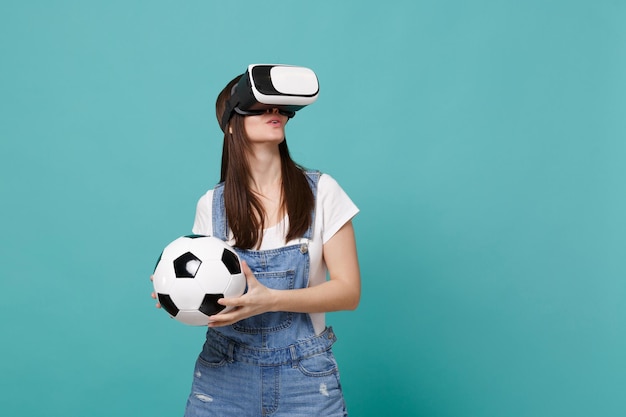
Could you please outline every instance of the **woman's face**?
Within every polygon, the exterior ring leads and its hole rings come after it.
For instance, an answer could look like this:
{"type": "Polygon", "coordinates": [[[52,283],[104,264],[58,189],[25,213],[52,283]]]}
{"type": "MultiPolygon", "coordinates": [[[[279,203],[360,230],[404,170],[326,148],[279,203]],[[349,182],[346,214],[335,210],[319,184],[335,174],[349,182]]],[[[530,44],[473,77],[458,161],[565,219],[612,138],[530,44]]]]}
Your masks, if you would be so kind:
{"type": "Polygon", "coordinates": [[[249,140],[254,143],[259,143],[266,142],[279,144],[285,139],[285,126],[288,120],[288,117],[278,113],[277,109],[272,109],[260,115],[246,116],[244,118],[244,127],[249,140]]]}

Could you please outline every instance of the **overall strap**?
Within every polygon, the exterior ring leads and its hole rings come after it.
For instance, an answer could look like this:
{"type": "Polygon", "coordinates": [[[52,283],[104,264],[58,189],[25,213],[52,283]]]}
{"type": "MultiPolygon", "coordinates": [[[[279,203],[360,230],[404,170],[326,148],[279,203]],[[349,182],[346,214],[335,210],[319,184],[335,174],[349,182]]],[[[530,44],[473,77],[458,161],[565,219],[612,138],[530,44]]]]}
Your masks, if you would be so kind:
{"type": "Polygon", "coordinates": [[[224,241],[228,241],[228,231],[227,220],[225,211],[224,192],[224,183],[222,182],[215,187],[213,192],[212,211],[212,220],[213,236],[218,238],[224,241]]]}
{"type": "Polygon", "coordinates": [[[317,201],[317,190],[319,179],[321,175],[321,172],[316,170],[306,170],[305,173],[314,198],[314,203],[313,208],[311,214],[311,223],[308,228],[303,237],[310,240],[313,236],[313,228],[315,223],[315,219],[316,211],[315,209],[317,201]]]}

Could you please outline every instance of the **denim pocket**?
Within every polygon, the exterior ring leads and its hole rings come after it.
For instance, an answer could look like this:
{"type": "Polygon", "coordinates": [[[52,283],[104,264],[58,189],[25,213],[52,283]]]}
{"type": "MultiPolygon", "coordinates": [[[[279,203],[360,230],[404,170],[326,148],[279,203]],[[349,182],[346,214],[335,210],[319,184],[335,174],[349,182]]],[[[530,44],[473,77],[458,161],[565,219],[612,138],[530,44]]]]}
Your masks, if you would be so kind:
{"type": "Polygon", "coordinates": [[[228,360],[227,356],[214,348],[205,344],[198,358],[198,363],[205,366],[215,368],[220,367],[226,364],[228,360]]]}
{"type": "Polygon", "coordinates": [[[295,270],[288,270],[286,271],[258,272],[254,273],[256,279],[265,286],[272,289],[276,289],[285,290],[294,289],[295,281],[295,270]]]}
{"type": "Polygon", "coordinates": [[[337,363],[332,352],[328,351],[323,353],[305,358],[299,361],[298,368],[304,375],[316,377],[332,375],[338,373],[338,368],[337,363]]]}

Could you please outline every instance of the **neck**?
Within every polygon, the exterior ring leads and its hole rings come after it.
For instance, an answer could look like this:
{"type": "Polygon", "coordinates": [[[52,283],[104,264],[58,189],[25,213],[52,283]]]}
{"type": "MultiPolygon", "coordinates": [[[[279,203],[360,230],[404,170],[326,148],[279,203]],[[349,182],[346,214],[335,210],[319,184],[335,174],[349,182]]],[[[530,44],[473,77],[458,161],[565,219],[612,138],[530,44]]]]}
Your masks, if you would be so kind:
{"type": "Polygon", "coordinates": [[[249,154],[248,159],[250,168],[251,182],[250,186],[254,191],[264,195],[270,194],[275,191],[276,187],[280,185],[282,178],[282,172],[281,161],[278,147],[274,146],[272,147],[257,147],[249,154]]]}

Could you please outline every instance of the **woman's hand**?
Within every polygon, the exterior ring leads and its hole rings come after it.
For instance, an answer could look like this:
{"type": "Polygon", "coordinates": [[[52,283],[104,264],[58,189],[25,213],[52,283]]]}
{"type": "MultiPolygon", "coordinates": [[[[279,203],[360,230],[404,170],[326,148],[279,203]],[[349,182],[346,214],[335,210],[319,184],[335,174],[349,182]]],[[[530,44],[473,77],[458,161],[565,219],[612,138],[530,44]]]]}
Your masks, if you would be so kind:
{"type": "MultiPolygon", "coordinates": [[[[156,293],[154,291],[151,293],[151,297],[156,300],[157,298],[156,293]]],[[[159,302],[158,301],[155,305],[156,308],[161,308],[161,306],[159,302]]],[[[153,281],[153,275],[151,275],[150,278],[151,281],[153,281]]]]}
{"type": "Polygon", "coordinates": [[[247,292],[239,297],[223,298],[218,300],[218,303],[225,306],[231,306],[235,308],[227,312],[223,312],[209,317],[209,327],[217,327],[230,325],[244,319],[270,311],[273,311],[274,299],[274,290],[264,286],[257,280],[245,261],[242,261],[242,266],[247,282],[247,292]]]}

